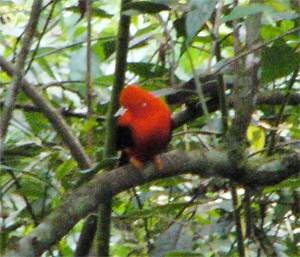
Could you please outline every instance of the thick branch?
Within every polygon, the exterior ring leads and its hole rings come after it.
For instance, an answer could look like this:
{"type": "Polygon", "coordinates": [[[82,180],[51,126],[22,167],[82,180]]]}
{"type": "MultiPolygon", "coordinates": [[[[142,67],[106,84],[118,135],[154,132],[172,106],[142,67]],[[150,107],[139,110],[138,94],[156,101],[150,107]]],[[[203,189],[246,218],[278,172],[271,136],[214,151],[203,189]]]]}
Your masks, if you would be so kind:
{"type": "MultiPolygon", "coordinates": [[[[190,105],[185,110],[174,115],[174,119],[173,128],[177,128],[190,121],[198,117],[203,115],[202,108],[197,105],[190,105]]],[[[256,96],[257,97],[256,104],[259,105],[272,105],[272,106],[281,104],[285,96],[283,92],[279,91],[270,91],[264,90],[259,92],[256,96]]],[[[209,112],[213,112],[219,110],[219,104],[218,99],[217,92],[208,95],[211,96],[207,102],[209,112]]],[[[288,105],[292,105],[296,106],[300,104],[300,94],[296,93],[290,94],[288,105]]],[[[233,97],[229,96],[227,100],[228,106],[231,107],[233,106],[233,97]]],[[[178,98],[180,94],[179,93],[178,98]]]]}
{"type": "MultiPolygon", "coordinates": [[[[66,123],[63,118],[57,110],[38,93],[36,89],[25,79],[22,80],[21,88],[24,92],[41,111],[43,114],[49,121],[60,136],[61,136],[62,140],[70,150],[72,156],[78,163],[81,169],[87,169],[91,167],[89,159],[85,153],[78,139],[74,136],[66,123]]],[[[11,62],[7,61],[3,56],[0,56],[0,66],[9,76],[13,76],[13,74],[20,72],[15,69],[11,62]]]]}
{"type": "MultiPolygon", "coordinates": [[[[109,107],[107,114],[106,124],[105,139],[105,156],[108,157],[113,156],[116,152],[116,137],[117,125],[115,117],[115,114],[119,108],[119,97],[124,85],[129,41],[130,29],[130,25],[131,17],[124,14],[125,6],[132,0],[122,0],[121,3],[120,16],[118,32],[118,37],[116,57],[116,61],[114,81],[113,88],[110,100],[109,107]]],[[[98,257],[109,257],[110,228],[111,224],[112,206],[112,198],[108,198],[103,204],[99,206],[96,239],[97,237],[97,244],[96,248],[98,257]]]]}
{"type": "Polygon", "coordinates": [[[72,229],[75,224],[94,210],[109,197],[111,197],[131,188],[159,179],[165,178],[188,173],[194,174],[203,177],[219,177],[233,179],[239,183],[253,188],[276,184],[293,175],[299,173],[300,160],[300,156],[296,154],[288,156],[282,159],[281,163],[273,162],[263,165],[259,161],[256,167],[253,163],[245,168],[245,171],[240,178],[239,174],[241,173],[231,166],[226,153],[215,151],[210,151],[203,153],[197,151],[187,152],[173,151],[162,156],[163,165],[163,169],[159,171],[155,170],[151,164],[142,172],[130,165],[124,166],[110,172],[106,172],[96,175],[88,184],[84,185],[68,196],[57,210],[53,212],[36,228],[31,231],[32,232],[19,241],[16,248],[5,255],[6,257],[13,256],[39,256],[57,242],[72,229]]]}

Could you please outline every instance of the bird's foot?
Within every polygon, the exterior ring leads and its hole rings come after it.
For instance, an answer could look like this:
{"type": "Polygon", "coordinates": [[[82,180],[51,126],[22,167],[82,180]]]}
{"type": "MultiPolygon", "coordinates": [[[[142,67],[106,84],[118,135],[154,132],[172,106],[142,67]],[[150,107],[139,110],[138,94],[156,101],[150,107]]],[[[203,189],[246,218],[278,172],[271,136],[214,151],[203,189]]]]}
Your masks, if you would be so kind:
{"type": "Polygon", "coordinates": [[[142,171],[144,167],[143,162],[140,161],[133,157],[130,158],[130,163],[140,170],[141,171],[142,171]]]}
{"type": "Polygon", "coordinates": [[[161,157],[158,155],[154,157],[154,166],[157,168],[155,169],[162,170],[163,169],[163,165],[161,157]]]}

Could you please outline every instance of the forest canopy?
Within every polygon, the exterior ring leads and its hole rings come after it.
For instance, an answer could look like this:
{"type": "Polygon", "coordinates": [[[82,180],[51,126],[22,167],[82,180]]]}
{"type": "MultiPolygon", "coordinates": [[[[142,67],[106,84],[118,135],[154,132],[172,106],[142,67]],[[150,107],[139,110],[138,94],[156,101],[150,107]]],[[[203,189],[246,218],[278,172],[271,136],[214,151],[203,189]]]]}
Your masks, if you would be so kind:
{"type": "Polygon", "coordinates": [[[299,115],[300,93],[300,2],[296,0],[85,0],[29,0],[0,1],[0,256],[17,256],[198,256],[275,256],[292,257],[300,256],[300,159],[299,155],[300,139],[299,115]],[[118,167],[120,153],[115,149],[118,136],[117,122],[120,112],[119,96],[125,85],[137,84],[166,103],[172,113],[172,137],[166,151],[161,154],[161,169],[149,160],[141,170],[131,164],[118,167]]]}

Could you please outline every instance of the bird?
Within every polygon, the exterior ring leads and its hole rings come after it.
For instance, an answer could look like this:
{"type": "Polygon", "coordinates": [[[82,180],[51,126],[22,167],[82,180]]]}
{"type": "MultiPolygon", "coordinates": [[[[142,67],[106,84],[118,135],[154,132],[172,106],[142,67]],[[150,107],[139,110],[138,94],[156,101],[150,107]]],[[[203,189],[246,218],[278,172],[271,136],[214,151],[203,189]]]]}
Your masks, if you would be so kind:
{"type": "Polygon", "coordinates": [[[145,163],[149,161],[154,162],[155,167],[160,170],[162,169],[162,162],[159,156],[166,148],[171,139],[171,127],[172,123],[171,112],[166,104],[156,96],[136,85],[127,85],[121,92],[119,100],[120,104],[125,110],[125,111],[118,119],[116,135],[116,147],[118,150],[122,150],[119,166],[129,162],[135,166],[140,170],[143,170],[145,163]]]}

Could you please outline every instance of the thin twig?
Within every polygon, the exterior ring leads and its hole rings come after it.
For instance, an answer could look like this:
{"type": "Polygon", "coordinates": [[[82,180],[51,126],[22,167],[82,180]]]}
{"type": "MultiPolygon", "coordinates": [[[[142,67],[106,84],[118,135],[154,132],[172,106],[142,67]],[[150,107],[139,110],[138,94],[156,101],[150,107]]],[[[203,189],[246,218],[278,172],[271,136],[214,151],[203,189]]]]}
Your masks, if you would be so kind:
{"type": "Polygon", "coordinates": [[[251,53],[258,50],[263,47],[272,43],[286,36],[294,33],[300,30],[300,28],[296,28],[280,35],[263,43],[252,46],[251,49],[247,50],[246,51],[241,53],[230,59],[223,64],[218,63],[213,67],[217,68],[212,72],[207,75],[214,75],[219,73],[226,67],[232,64],[251,53]]]}
{"type": "Polygon", "coordinates": [[[167,22],[165,22],[161,16],[161,15],[158,14],[155,16],[163,27],[164,29],[164,33],[167,39],[167,43],[171,46],[167,48],[170,49],[171,53],[170,70],[170,82],[169,82],[172,86],[174,83],[174,79],[176,67],[177,67],[175,59],[175,44],[171,34],[171,31],[169,30],[167,22]]]}
{"type": "MultiPolygon", "coordinates": [[[[80,113],[74,112],[64,108],[58,110],[61,115],[65,117],[84,118],[85,120],[88,116],[87,115],[87,113],[80,113]]],[[[15,104],[14,107],[14,109],[20,109],[27,112],[42,112],[42,110],[38,107],[34,105],[30,104],[15,104]]],[[[100,123],[104,122],[106,117],[96,116],[91,117],[94,118],[100,123]]],[[[0,109],[3,108],[4,102],[5,101],[0,101],[0,109]]]]}
{"type": "MultiPolygon", "coordinates": [[[[40,109],[43,114],[49,121],[57,132],[61,137],[63,142],[67,145],[73,157],[78,163],[81,169],[87,169],[91,167],[90,161],[84,150],[81,145],[77,137],[75,137],[69,127],[65,121],[56,109],[39,94],[37,90],[24,78],[21,85],[22,89],[28,98],[30,98],[35,105],[40,109]]],[[[0,67],[10,76],[16,73],[19,73],[19,70],[15,69],[11,62],[7,61],[4,57],[0,55],[0,67]]]]}
{"type": "Polygon", "coordinates": [[[230,188],[232,197],[233,207],[233,212],[235,224],[236,231],[236,235],[238,247],[239,256],[241,257],[245,257],[245,251],[243,239],[244,238],[243,233],[241,221],[241,215],[240,211],[237,191],[235,186],[231,181],[230,183],[230,188]]]}
{"type": "Polygon", "coordinates": [[[196,134],[211,135],[220,135],[220,133],[218,132],[209,131],[195,130],[186,130],[184,131],[183,131],[172,134],[172,137],[174,137],[186,134],[192,134],[190,133],[196,134]]]}
{"type": "MultiPolygon", "coordinates": [[[[86,4],[86,8],[87,28],[87,37],[86,41],[87,41],[86,62],[86,93],[87,113],[87,118],[90,118],[92,115],[92,90],[91,63],[91,36],[92,32],[91,19],[92,15],[91,14],[91,9],[92,1],[88,0],[86,4]]],[[[90,148],[92,144],[92,137],[93,131],[94,130],[90,129],[87,134],[87,148],[90,148]]]]}
{"type": "Polygon", "coordinates": [[[219,0],[215,13],[216,13],[214,17],[214,26],[211,32],[212,38],[213,39],[210,53],[210,57],[208,58],[208,62],[206,72],[209,73],[211,69],[212,61],[215,54],[216,56],[216,50],[218,42],[219,30],[222,12],[223,4],[224,4],[224,0],[219,0]]]}
{"type": "MultiPolygon", "coordinates": [[[[58,53],[66,49],[78,46],[83,44],[86,43],[86,40],[82,40],[84,41],[81,41],[68,45],[55,49],[46,53],[44,53],[36,57],[35,60],[57,53],[58,53]]],[[[107,41],[115,39],[115,37],[111,36],[107,36],[109,37],[98,37],[90,40],[93,41],[107,41]]]]}
{"type": "MultiPolygon", "coordinates": [[[[38,220],[36,216],[30,203],[25,195],[22,195],[23,198],[26,203],[26,208],[30,215],[35,226],[39,225],[38,224],[38,220]]],[[[20,183],[18,178],[17,178],[12,170],[8,170],[8,172],[14,181],[14,183],[16,186],[18,190],[20,190],[22,189],[22,185],[20,183]]]]}
{"type": "MultiPolygon", "coordinates": [[[[222,128],[221,128],[223,136],[225,137],[227,133],[228,129],[228,112],[227,108],[225,92],[226,90],[225,82],[224,81],[223,76],[221,73],[217,75],[218,85],[218,91],[219,103],[222,116],[221,118],[222,124],[222,128]]],[[[214,28],[212,35],[216,39],[218,38],[218,34],[219,24],[221,13],[221,7],[223,6],[224,2],[225,1],[221,0],[219,4],[220,5],[217,11],[214,28]]],[[[215,53],[217,62],[221,61],[222,60],[221,51],[221,44],[220,40],[216,41],[217,40],[214,40],[215,44],[215,53]]]]}
{"type": "Polygon", "coordinates": [[[196,71],[193,62],[192,57],[189,50],[187,44],[186,47],[186,52],[191,66],[194,79],[197,87],[197,91],[199,98],[200,103],[205,117],[207,123],[209,128],[212,128],[212,124],[208,110],[203,92],[202,93],[201,83],[200,83],[198,75],[197,76],[196,71]]]}
{"type": "MultiPolygon", "coordinates": [[[[274,150],[278,148],[279,148],[290,145],[295,144],[300,144],[300,140],[293,140],[295,141],[284,142],[278,143],[274,146],[274,150]]],[[[246,157],[250,158],[258,154],[262,153],[266,151],[268,151],[269,148],[267,147],[265,148],[260,150],[252,153],[246,157]]]]}
{"type": "MultiPolygon", "coordinates": [[[[288,92],[285,97],[283,101],[279,111],[277,115],[277,118],[274,125],[276,127],[278,127],[282,120],[285,108],[287,104],[291,94],[292,90],[292,88],[298,75],[300,68],[300,66],[298,66],[294,72],[290,80],[287,88],[288,92]]],[[[270,155],[273,153],[275,144],[276,144],[276,135],[277,131],[276,130],[272,130],[270,134],[270,140],[269,142],[267,154],[270,155]]]]}
{"type": "Polygon", "coordinates": [[[18,94],[18,90],[22,82],[24,71],[23,71],[28,53],[32,42],[32,39],[35,35],[38,23],[42,5],[43,0],[35,0],[32,5],[32,9],[29,20],[25,29],[24,36],[16,65],[16,69],[19,73],[14,73],[12,77],[11,85],[8,91],[7,95],[5,99],[4,108],[2,112],[0,132],[0,161],[1,161],[4,148],[4,142],[9,125],[10,120],[12,116],[14,106],[17,94],[18,94]]]}
{"type": "MultiPolygon", "coordinates": [[[[42,31],[39,36],[38,41],[32,55],[26,70],[24,74],[28,74],[27,73],[30,69],[32,64],[35,59],[37,52],[38,52],[41,41],[46,32],[48,26],[53,14],[55,7],[55,5],[59,2],[56,0],[52,1],[51,0],[52,5],[51,9],[45,23],[42,31]]],[[[46,7],[42,8],[45,9],[45,8],[46,7]]]]}
{"type": "MultiPolygon", "coordinates": [[[[151,234],[148,227],[148,221],[147,217],[143,217],[144,227],[144,228],[146,235],[145,234],[145,239],[147,242],[148,250],[152,249],[151,248],[151,243],[150,238],[151,238],[150,234],[151,234]]],[[[138,206],[140,210],[143,210],[143,204],[140,198],[135,189],[136,188],[132,188],[132,191],[137,202],[138,206]]]]}

